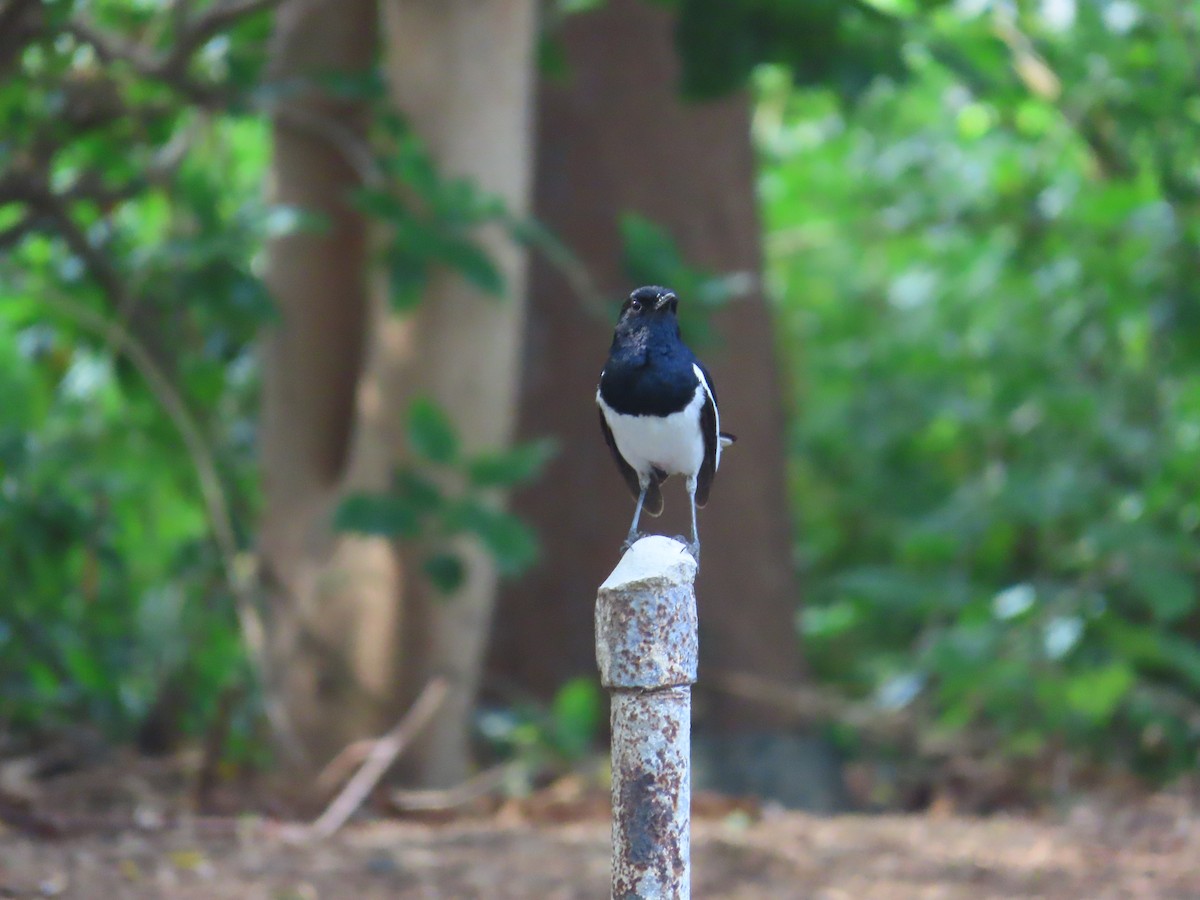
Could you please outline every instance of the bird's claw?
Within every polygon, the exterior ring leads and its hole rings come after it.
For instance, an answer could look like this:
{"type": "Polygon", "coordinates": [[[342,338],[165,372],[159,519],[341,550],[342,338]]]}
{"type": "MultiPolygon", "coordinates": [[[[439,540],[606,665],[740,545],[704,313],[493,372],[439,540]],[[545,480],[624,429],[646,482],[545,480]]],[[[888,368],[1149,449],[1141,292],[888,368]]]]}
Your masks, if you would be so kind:
{"type": "Polygon", "coordinates": [[[621,552],[624,553],[630,550],[634,544],[644,536],[642,533],[632,530],[631,529],[621,547],[621,552]]]}
{"type": "Polygon", "coordinates": [[[690,554],[699,566],[700,559],[700,545],[698,541],[691,541],[682,535],[675,535],[673,539],[684,545],[684,549],[690,554]]]}

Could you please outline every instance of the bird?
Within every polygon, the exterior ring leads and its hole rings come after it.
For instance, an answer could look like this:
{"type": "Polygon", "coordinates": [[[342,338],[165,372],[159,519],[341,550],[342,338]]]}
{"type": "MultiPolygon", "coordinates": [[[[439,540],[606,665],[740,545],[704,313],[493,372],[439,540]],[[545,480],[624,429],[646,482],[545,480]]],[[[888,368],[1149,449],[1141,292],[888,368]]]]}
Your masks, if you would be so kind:
{"type": "Polygon", "coordinates": [[[596,396],[602,433],[625,483],[637,500],[634,515],[623,549],[627,549],[642,536],[637,531],[642,512],[658,517],[664,507],[660,484],[672,475],[684,475],[691,508],[691,541],[684,544],[698,564],[700,549],[696,510],[706,505],[722,451],[736,440],[736,436],[721,431],[716,391],[710,373],[682,339],[677,315],[678,297],[668,288],[651,285],[634,290],[622,306],[607,360],[600,375],[596,396]]]}

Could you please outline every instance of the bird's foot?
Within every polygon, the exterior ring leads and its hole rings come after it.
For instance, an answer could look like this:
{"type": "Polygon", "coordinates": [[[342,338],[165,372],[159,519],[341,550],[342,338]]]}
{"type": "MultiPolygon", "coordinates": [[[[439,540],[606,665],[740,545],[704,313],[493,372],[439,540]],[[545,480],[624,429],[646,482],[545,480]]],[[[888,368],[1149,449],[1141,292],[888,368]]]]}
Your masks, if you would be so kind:
{"type": "Polygon", "coordinates": [[[632,546],[645,535],[635,530],[630,530],[625,540],[621,546],[621,552],[624,553],[631,549],[632,546]]]}
{"type": "Polygon", "coordinates": [[[698,541],[691,541],[682,535],[675,535],[673,539],[684,545],[685,550],[691,555],[698,565],[700,560],[700,545],[698,541]]]}

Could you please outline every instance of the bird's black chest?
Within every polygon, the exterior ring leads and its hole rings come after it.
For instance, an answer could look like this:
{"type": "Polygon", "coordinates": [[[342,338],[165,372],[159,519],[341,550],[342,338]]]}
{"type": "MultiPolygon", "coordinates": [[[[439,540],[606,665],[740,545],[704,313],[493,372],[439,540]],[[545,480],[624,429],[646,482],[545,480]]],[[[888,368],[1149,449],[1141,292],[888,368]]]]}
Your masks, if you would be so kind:
{"type": "Polygon", "coordinates": [[[698,382],[690,359],[666,349],[652,348],[641,356],[624,357],[619,353],[614,353],[607,362],[600,381],[600,394],[605,403],[616,412],[629,415],[666,416],[684,409],[694,398],[698,382]]]}

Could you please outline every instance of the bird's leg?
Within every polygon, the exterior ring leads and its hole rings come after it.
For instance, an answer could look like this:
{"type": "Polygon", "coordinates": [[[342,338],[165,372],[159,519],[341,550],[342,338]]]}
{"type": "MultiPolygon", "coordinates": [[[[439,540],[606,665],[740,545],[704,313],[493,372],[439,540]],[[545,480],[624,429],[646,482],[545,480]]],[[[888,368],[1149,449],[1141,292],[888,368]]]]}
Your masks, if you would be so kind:
{"type": "Polygon", "coordinates": [[[641,488],[634,515],[626,540],[622,546],[622,551],[626,551],[642,536],[638,533],[637,528],[645,499],[649,485],[649,477],[643,478],[639,477],[641,488]]]}
{"type": "Polygon", "coordinates": [[[697,520],[695,496],[697,486],[695,476],[688,478],[686,482],[687,491],[689,496],[691,513],[691,541],[687,546],[688,551],[699,565],[700,553],[700,542],[698,536],[697,520]]]}

